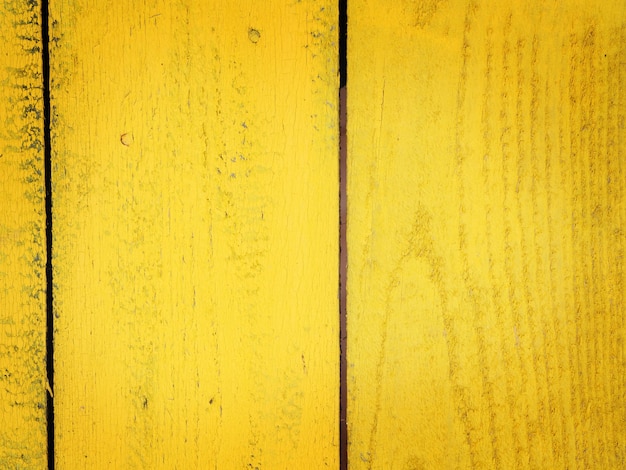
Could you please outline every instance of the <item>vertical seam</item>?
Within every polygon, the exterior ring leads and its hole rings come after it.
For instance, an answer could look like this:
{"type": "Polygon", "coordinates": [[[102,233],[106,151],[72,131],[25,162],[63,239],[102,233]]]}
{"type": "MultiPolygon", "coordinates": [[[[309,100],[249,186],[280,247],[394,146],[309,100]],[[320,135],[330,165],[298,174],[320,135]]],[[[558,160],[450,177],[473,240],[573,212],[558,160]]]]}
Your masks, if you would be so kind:
{"type": "Polygon", "coordinates": [[[44,139],[44,164],[46,235],[46,361],[47,383],[48,387],[46,412],[47,418],[47,440],[48,470],[54,470],[55,466],[54,449],[55,445],[54,392],[54,323],[53,300],[52,237],[52,189],[51,166],[51,115],[50,92],[50,60],[48,0],[41,0],[42,57],[43,105],[44,125],[43,129],[44,139]]]}

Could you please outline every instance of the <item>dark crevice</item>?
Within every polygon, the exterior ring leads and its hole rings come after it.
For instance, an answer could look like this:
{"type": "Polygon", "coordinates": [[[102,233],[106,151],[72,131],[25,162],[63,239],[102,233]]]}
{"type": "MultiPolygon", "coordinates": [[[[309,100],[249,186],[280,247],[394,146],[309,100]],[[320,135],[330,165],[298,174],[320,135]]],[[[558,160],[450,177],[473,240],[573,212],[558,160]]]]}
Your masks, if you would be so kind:
{"type": "Polygon", "coordinates": [[[43,129],[44,145],[45,199],[46,229],[46,363],[47,377],[49,388],[47,396],[47,418],[48,470],[54,470],[55,465],[54,460],[54,404],[53,400],[54,378],[53,303],[52,239],[52,194],[51,171],[51,148],[50,75],[50,66],[48,0],[41,1],[42,55],[43,101],[44,128],[43,129]]]}
{"type": "Polygon", "coordinates": [[[347,277],[347,249],[346,238],[347,218],[346,181],[346,105],[346,89],[341,87],[340,94],[340,206],[340,328],[340,346],[341,350],[340,367],[340,469],[347,470],[347,449],[348,445],[347,434],[347,335],[346,329],[347,317],[346,301],[347,297],[346,281],[347,277]]]}
{"type": "Polygon", "coordinates": [[[339,57],[340,79],[340,87],[345,87],[347,83],[347,0],[339,0],[339,57]]]}
{"type": "Polygon", "coordinates": [[[339,0],[339,56],[340,88],[339,102],[340,118],[340,268],[339,272],[340,288],[340,419],[340,470],[347,470],[348,466],[347,402],[347,333],[346,329],[347,317],[346,301],[347,295],[346,285],[347,273],[347,244],[346,239],[347,217],[347,195],[346,190],[347,176],[347,140],[346,135],[347,113],[346,105],[347,63],[347,0],[339,0]]]}

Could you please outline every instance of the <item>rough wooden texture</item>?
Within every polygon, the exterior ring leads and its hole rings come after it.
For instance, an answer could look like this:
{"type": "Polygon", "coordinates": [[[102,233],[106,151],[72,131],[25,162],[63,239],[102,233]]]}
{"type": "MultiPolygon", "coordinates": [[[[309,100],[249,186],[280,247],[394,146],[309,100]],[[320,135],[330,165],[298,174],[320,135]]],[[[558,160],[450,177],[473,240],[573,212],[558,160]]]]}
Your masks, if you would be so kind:
{"type": "Polygon", "coordinates": [[[330,0],[272,3],[245,1],[123,1],[51,0],[54,218],[56,463],[58,469],[337,468],[339,380],[337,273],[338,245],[338,163],[336,7],[330,0]]]}
{"type": "Polygon", "coordinates": [[[598,1],[566,0],[528,1],[407,0],[401,1],[349,0],[348,186],[349,225],[348,323],[350,468],[357,469],[626,468],[626,347],[624,258],[626,209],[625,140],[626,90],[626,4],[622,0],[598,1]]]}
{"type": "Polygon", "coordinates": [[[4,1],[0,7],[0,145],[0,469],[46,469],[46,377],[45,356],[46,352],[45,269],[46,252],[45,231],[45,206],[41,41],[40,6],[35,2],[4,1]]]}

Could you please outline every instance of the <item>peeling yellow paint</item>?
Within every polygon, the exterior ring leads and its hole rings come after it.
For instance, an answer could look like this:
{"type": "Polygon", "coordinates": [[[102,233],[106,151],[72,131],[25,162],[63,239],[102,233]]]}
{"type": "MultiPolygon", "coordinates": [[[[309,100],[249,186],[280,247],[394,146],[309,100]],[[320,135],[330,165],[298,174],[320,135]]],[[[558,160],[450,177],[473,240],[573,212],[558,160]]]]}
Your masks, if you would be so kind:
{"type": "Polygon", "coordinates": [[[46,260],[44,163],[41,39],[39,7],[31,2],[7,1],[0,6],[0,42],[2,49],[0,56],[0,119],[0,469],[47,469],[46,452],[46,329],[45,266],[46,260]]]}

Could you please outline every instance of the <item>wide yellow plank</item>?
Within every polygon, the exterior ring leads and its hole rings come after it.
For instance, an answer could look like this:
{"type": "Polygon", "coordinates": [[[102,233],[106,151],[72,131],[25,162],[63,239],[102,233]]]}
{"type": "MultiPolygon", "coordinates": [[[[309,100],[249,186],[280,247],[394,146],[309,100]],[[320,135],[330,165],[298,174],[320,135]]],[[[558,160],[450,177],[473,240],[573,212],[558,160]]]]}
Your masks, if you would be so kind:
{"type": "Polygon", "coordinates": [[[46,280],[45,271],[46,257],[42,64],[40,6],[35,2],[8,0],[0,5],[0,152],[0,469],[47,469],[46,450],[47,445],[46,422],[46,280]]]}
{"type": "Polygon", "coordinates": [[[350,467],[354,469],[585,468],[626,469],[626,315],[624,267],[626,208],[625,140],[626,96],[626,4],[621,0],[476,1],[462,0],[349,1],[348,188],[348,318],[350,467]]]}
{"type": "Polygon", "coordinates": [[[265,2],[241,1],[121,1],[51,0],[54,218],[56,464],[58,469],[336,468],[338,453],[338,313],[337,290],[338,164],[336,6],[329,0],[265,2]]]}

